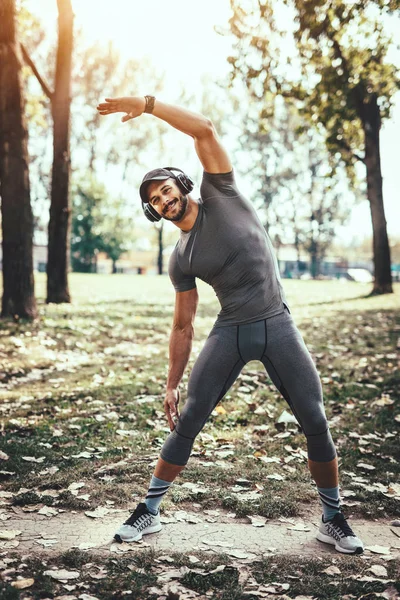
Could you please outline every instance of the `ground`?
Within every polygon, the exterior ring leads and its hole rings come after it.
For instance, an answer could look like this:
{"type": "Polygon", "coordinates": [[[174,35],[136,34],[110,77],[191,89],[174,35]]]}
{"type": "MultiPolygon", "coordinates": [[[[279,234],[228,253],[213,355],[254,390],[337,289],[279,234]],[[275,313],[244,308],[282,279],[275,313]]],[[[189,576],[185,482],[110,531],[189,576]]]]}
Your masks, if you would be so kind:
{"type": "MultiPolygon", "coordinates": [[[[314,539],[321,512],[317,491],[308,471],[305,439],[286,405],[257,361],[248,364],[197,440],[188,466],[173,486],[162,504],[163,531],[138,544],[112,544],[112,533],[146,492],[152,469],[168,430],[162,407],[168,361],[168,338],[173,311],[174,294],[167,277],[70,275],[72,305],[44,305],[44,275],[35,278],[41,316],[34,324],[6,321],[0,323],[0,405],[2,426],[0,440],[0,598],[118,599],[123,598],[213,598],[227,600],[265,598],[395,598],[400,596],[400,489],[399,410],[400,285],[391,296],[367,297],[369,286],[352,282],[283,281],[290,307],[320,373],[331,432],[338,451],[343,510],[368,548],[363,556],[347,557],[314,539]]],[[[189,371],[215,319],[219,306],[211,288],[202,284],[191,363],[183,381],[182,401],[189,371]]]]}

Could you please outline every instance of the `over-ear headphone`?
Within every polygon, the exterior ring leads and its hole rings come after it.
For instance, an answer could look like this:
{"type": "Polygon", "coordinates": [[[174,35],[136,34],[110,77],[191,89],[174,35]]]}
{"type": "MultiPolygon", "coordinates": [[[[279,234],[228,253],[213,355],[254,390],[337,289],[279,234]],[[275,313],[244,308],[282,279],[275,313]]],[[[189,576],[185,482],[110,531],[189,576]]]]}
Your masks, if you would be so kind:
{"type": "MultiPolygon", "coordinates": [[[[180,169],[173,167],[164,167],[165,170],[171,172],[171,176],[176,182],[178,187],[182,193],[182,194],[186,195],[192,191],[194,187],[194,183],[192,179],[180,169]],[[177,172],[176,174],[173,172],[177,172]]],[[[149,202],[145,203],[142,199],[142,207],[144,214],[148,220],[152,222],[156,222],[160,221],[162,217],[149,202]]]]}

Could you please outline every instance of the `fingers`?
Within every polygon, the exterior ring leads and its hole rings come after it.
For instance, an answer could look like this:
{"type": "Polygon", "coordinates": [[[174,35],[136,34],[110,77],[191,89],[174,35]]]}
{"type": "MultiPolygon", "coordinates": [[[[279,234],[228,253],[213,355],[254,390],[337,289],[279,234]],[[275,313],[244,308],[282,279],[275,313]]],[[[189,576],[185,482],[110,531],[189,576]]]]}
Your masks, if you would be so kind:
{"type": "Polygon", "coordinates": [[[98,104],[97,109],[101,115],[105,115],[123,111],[123,109],[120,104],[120,99],[116,99],[106,98],[106,102],[100,103],[98,104]]]}
{"type": "Polygon", "coordinates": [[[132,114],[130,113],[121,118],[121,121],[124,122],[125,122],[133,118],[134,118],[132,114]]]}
{"type": "Polygon", "coordinates": [[[177,404],[172,406],[167,402],[164,403],[164,408],[167,418],[170,429],[172,431],[174,430],[179,417],[178,407],[177,404]]]}
{"type": "Polygon", "coordinates": [[[175,427],[175,423],[173,418],[168,409],[166,412],[166,414],[170,431],[173,431],[175,427]]]}

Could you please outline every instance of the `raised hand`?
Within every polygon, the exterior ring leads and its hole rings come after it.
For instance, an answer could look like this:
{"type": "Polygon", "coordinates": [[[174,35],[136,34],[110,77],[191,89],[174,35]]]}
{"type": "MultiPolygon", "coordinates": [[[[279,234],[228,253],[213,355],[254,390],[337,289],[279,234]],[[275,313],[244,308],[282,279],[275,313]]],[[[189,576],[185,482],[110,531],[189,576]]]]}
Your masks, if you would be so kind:
{"type": "Polygon", "coordinates": [[[121,121],[124,122],[137,117],[144,113],[145,101],[144,97],[121,97],[119,98],[106,98],[104,103],[99,103],[97,109],[100,115],[106,115],[118,112],[123,112],[128,113],[122,117],[121,121]]]}

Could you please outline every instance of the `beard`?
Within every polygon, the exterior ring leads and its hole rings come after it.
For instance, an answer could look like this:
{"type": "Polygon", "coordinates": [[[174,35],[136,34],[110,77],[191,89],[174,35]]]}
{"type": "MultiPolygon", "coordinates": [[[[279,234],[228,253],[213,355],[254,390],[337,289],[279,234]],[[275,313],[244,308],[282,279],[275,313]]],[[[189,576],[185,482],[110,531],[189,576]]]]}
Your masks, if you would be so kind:
{"type": "Polygon", "coordinates": [[[173,216],[167,216],[166,213],[170,211],[167,208],[163,210],[162,215],[164,219],[175,222],[181,220],[185,214],[188,202],[188,197],[183,195],[178,196],[180,197],[174,199],[176,203],[173,208],[177,208],[176,214],[173,216]]]}

